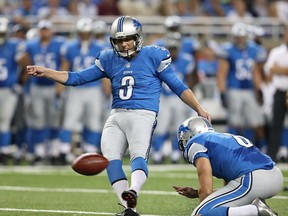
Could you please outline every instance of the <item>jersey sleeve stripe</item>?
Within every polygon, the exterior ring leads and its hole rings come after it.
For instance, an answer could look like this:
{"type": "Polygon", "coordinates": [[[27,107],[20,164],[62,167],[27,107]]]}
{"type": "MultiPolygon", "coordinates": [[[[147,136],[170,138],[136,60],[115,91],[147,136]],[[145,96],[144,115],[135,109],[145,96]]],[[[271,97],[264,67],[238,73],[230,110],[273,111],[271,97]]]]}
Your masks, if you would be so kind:
{"type": "Polygon", "coordinates": [[[95,65],[103,72],[104,72],[104,69],[101,64],[99,60],[100,59],[96,59],[95,61],[95,65]]]}
{"type": "Polygon", "coordinates": [[[171,57],[168,58],[163,60],[162,61],[157,69],[158,72],[160,73],[161,72],[170,65],[171,61],[171,57]]]}

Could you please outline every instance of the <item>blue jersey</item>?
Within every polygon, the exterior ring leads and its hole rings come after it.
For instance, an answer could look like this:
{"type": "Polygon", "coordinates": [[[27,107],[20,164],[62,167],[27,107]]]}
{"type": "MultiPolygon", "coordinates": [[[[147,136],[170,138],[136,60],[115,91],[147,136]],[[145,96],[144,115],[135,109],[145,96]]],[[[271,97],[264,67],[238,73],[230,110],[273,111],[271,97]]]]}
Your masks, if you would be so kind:
{"type": "Polygon", "coordinates": [[[207,77],[216,77],[218,68],[218,65],[219,61],[217,59],[212,61],[209,61],[205,59],[200,59],[198,62],[197,69],[198,67],[198,72],[203,74],[207,77]]]}
{"type": "MultiPolygon", "coordinates": [[[[32,64],[41,66],[49,68],[56,70],[60,70],[61,60],[61,56],[60,51],[62,44],[63,46],[64,40],[61,38],[52,38],[50,42],[47,46],[42,46],[40,41],[38,38],[27,42],[25,51],[29,54],[32,64]]],[[[55,81],[49,80],[50,79],[32,77],[31,83],[38,85],[51,86],[55,84],[55,81]]]]}
{"type": "Polygon", "coordinates": [[[257,48],[257,56],[258,62],[262,63],[266,62],[267,56],[268,55],[267,52],[266,48],[262,45],[261,44],[257,44],[256,42],[252,40],[253,41],[249,41],[249,43],[250,43],[257,48]]]}
{"type": "Polygon", "coordinates": [[[255,65],[255,63],[260,61],[258,49],[254,44],[248,43],[244,49],[239,49],[235,44],[231,43],[230,43],[223,46],[224,50],[224,57],[228,61],[229,65],[229,70],[228,75],[227,86],[228,88],[241,89],[252,89],[254,88],[253,79],[253,69],[255,65]]]}
{"type": "MultiPolygon", "coordinates": [[[[171,65],[173,69],[176,73],[178,77],[183,83],[187,83],[187,75],[191,74],[193,70],[195,67],[195,61],[192,55],[191,55],[187,53],[182,53],[178,52],[178,55],[176,59],[172,59],[172,61],[171,65]]],[[[162,90],[163,95],[167,96],[174,95],[174,94],[166,84],[163,84],[162,87],[163,87],[162,90]]]]}
{"type": "Polygon", "coordinates": [[[200,133],[190,139],[187,144],[185,149],[184,156],[186,160],[195,165],[195,160],[200,157],[204,157],[209,159],[212,169],[213,176],[223,179],[228,182],[250,172],[258,169],[262,169],[269,170],[273,168],[275,164],[270,157],[264,154],[247,139],[241,136],[229,134],[214,132],[208,132],[204,133],[200,133]]]}
{"type": "Polygon", "coordinates": [[[171,58],[168,50],[162,47],[154,46],[146,46],[141,49],[137,56],[130,60],[119,56],[111,49],[101,51],[96,58],[95,65],[89,68],[83,70],[77,73],[69,73],[68,79],[64,85],[79,85],[106,77],[110,79],[112,87],[113,100],[112,104],[112,108],[141,109],[149,110],[158,113],[159,107],[159,100],[162,81],[166,83],[173,92],[180,96],[187,88],[177,76],[171,67],[171,58]]]}
{"type": "Polygon", "coordinates": [[[19,41],[15,39],[11,39],[4,42],[4,44],[0,45],[0,87],[12,87],[18,80],[19,73],[18,69],[17,58],[19,41]]]}
{"type": "Polygon", "coordinates": [[[105,38],[100,40],[101,39],[96,39],[94,40],[96,44],[103,47],[103,49],[111,49],[110,37],[105,35],[105,38]]]}
{"type": "MultiPolygon", "coordinates": [[[[88,49],[86,50],[81,51],[81,41],[77,40],[72,40],[74,41],[69,42],[63,47],[62,52],[63,57],[70,63],[70,71],[79,71],[91,66],[94,65],[95,59],[98,52],[102,50],[102,46],[98,45],[94,42],[90,42],[89,45],[88,49]]],[[[98,86],[100,85],[100,81],[97,81],[89,83],[83,85],[78,87],[85,87],[98,86]]]]}
{"type": "MultiPolygon", "coordinates": [[[[191,54],[193,54],[200,49],[200,45],[199,41],[191,37],[185,37],[181,39],[181,44],[179,50],[179,52],[191,54]]],[[[164,38],[160,39],[155,42],[156,45],[166,47],[165,40],[164,38]]]]}
{"type": "MultiPolygon", "coordinates": [[[[20,17],[27,16],[33,16],[37,15],[37,10],[33,5],[31,9],[26,9],[22,7],[17,8],[13,13],[14,16],[22,16],[20,17]]],[[[34,3],[33,4],[34,6],[34,3]]]]}

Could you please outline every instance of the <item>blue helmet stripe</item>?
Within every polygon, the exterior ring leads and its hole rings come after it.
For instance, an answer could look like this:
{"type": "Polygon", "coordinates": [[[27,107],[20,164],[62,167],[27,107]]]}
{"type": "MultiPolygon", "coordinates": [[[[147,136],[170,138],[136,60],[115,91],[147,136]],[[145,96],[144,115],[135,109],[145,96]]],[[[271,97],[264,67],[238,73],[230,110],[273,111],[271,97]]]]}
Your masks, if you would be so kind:
{"type": "Polygon", "coordinates": [[[126,17],[122,16],[121,16],[118,22],[117,32],[122,32],[123,30],[123,26],[124,18],[126,17]]]}
{"type": "Polygon", "coordinates": [[[210,122],[205,118],[202,118],[206,124],[209,128],[212,128],[212,126],[210,122]]]}

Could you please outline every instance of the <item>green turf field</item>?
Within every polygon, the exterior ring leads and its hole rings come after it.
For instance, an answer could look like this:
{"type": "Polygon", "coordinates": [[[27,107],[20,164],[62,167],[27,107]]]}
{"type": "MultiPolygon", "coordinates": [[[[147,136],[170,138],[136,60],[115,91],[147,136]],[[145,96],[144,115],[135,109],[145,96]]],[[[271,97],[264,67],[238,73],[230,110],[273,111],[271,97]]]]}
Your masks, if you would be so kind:
{"type": "MultiPolygon", "coordinates": [[[[27,167],[23,166],[17,167],[9,166],[7,167],[0,167],[0,215],[7,216],[43,216],[45,215],[50,216],[71,215],[75,216],[82,215],[115,215],[115,213],[122,211],[122,207],[118,206],[118,201],[110,186],[105,172],[96,176],[88,177],[77,174],[69,167],[57,167],[43,166],[27,167]]],[[[143,189],[138,201],[138,205],[137,209],[141,216],[155,215],[178,215],[180,216],[191,215],[193,208],[197,205],[197,201],[183,197],[174,192],[172,187],[173,185],[184,186],[193,186],[197,187],[197,179],[194,167],[188,165],[150,165],[150,176],[143,189]]],[[[282,216],[288,215],[288,192],[283,191],[277,196],[266,201],[267,203],[282,216]]],[[[285,177],[285,183],[288,187],[288,165],[281,167],[285,177]]],[[[223,182],[215,179],[215,188],[220,187],[223,182]]],[[[129,172],[128,166],[125,166],[125,170],[129,172]]]]}

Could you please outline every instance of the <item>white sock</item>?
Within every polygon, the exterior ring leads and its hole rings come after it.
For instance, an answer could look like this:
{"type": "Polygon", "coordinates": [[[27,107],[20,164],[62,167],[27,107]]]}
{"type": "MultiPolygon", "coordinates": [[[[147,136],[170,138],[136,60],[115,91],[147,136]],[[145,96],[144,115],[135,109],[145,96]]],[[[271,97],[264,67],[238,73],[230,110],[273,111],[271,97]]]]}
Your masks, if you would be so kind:
{"type": "Polygon", "coordinates": [[[88,143],[84,143],[83,148],[84,152],[90,153],[94,153],[98,152],[98,151],[97,147],[93,145],[88,143]]]}
{"type": "Polygon", "coordinates": [[[127,205],[126,201],[123,200],[121,196],[122,192],[128,190],[129,188],[128,181],[126,180],[123,180],[115,182],[112,186],[114,190],[114,191],[117,195],[119,200],[120,200],[121,204],[125,206],[126,208],[127,206],[127,205]]]}
{"type": "Polygon", "coordinates": [[[246,206],[234,207],[230,207],[228,213],[229,216],[258,216],[258,210],[256,206],[254,205],[244,205],[246,206]]]}
{"type": "Polygon", "coordinates": [[[45,145],[44,143],[39,143],[37,144],[36,144],[34,148],[35,148],[35,155],[39,157],[44,158],[46,154],[46,150],[45,145]]]}
{"type": "Polygon", "coordinates": [[[65,141],[65,143],[61,143],[60,146],[60,153],[67,154],[71,151],[71,147],[70,143],[66,143],[65,141]]]}
{"type": "Polygon", "coordinates": [[[59,139],[54,139],[50,141],[50,149],[49,156],[55,157],[59,156],[60,148],[60,146],[61,144],[59,139]]]}
{"type": "Polygon", "coordinates": [[[137,171],[132,172],[131,177],[131,185],[130,189],[131,189],[137,192],[138,196],[142,187],[146,181],[147,177],[144,171],[140,170],[135,170],[137,171]]]}

